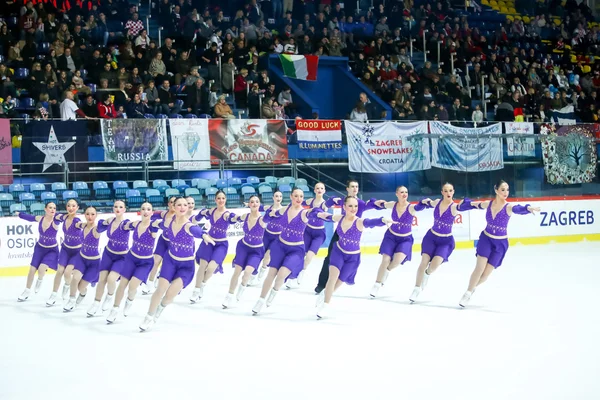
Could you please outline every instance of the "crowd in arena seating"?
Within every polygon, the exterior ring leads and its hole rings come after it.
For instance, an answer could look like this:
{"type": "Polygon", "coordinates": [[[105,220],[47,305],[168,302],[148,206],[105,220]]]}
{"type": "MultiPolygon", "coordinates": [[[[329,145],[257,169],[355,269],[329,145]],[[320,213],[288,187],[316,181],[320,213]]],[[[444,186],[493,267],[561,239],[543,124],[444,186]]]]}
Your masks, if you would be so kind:
{"type": "MultiPolygon", "coordinates": [[[[593,60],[599,50],[600,30],[585,2],[548,0],[499,3],[516,8],[512,14],[495,14],[500,18],[486,26],[476,22],[496,1],[473,2],[466,11],[463,2],[423,0],[388,1],[358,2],[339,3],[329,0],[282,1],[278,0],[221,2],[201,0],[162,0],[154,5],[151,20],[163,27],[160,44],[140,14],[144,10],[123,0],[24,2],[4,0],[0,30],[1,116],[15,117],[27,112],[38,118],[57,118],[72,114],[92,118],[147,118],[151,116],[209,116],[234,119],[244,109],[249,117],[293,119],[299,116],[290,89],[272,84],[262,56],[271,53],[311,54],[349,57],[353,72],[369,90],[391,106],[393,120],[511,120],[522,115],[531,120],[547,121],[551,110],[572,104],[582,122],[593,122],[599,120],[597,92],[600,87],[600,65],[593,60]],[[73,93],[77,111],[70,105],[60,108],[68,90],[73,93]],[[496,115],[482,113],[484,105],[496,115]],[[423,60],[423,42],[428,61],[423,60]]],[[[380,119],[382,115],[372,115],[368,94],[355,104],[348,103],[349,118],[356,120],[380,119]]]]}

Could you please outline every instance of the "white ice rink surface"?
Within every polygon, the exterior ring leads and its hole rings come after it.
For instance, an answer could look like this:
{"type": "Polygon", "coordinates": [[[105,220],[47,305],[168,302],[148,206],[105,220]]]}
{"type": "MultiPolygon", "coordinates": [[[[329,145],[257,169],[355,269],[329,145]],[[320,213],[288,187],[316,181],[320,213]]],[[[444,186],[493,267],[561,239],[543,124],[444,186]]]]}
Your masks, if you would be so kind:
{"type": "Polygon", "coordinates": [[[250,311],[258,296],[258,288],[249,288],[235,308],[223,311],[221,306],[232,269],[210,281],[200,305],[188,303],[193,284],[167,308],[151,332],[140,333],[138,329],[149,304],[149,297],[139,295],[128,318],[120,316],[114,325],[106,325],[105,316],[85,318],[93,291],[76,311],[64,315],[61,305],[46,309],[52,278],[45,281],[41,292],[23,304],[16,301],[24,286],[25,278],[0,278],[0,400],[190,399],[304,399],[396,399],[486,399],[600,399],[600,252],[598,243],[511,247],[504,263],[475,294],[468,309],[460,310],[457,304],[465,289],[475,261],[473,250],[457,250],[431,279],[418,304],[408,304],[419,256],[414,253],[413,261],[393,272],[376,300],[367,299],[379,262],[379,256],[364,256],[355,287],[342,287],[331,302],[332,318],[317,322],[314,311],[316,297],[312,293],[322,258],[314,261],[302,289],[281,292],[272,306],[256,317],[250,311]]]}

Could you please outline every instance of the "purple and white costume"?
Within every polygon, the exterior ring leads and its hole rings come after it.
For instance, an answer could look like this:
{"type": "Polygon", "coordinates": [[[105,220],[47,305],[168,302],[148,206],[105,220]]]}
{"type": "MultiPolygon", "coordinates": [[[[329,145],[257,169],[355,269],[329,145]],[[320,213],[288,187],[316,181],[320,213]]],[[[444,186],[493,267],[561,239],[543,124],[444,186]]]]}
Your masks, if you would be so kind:
{"type": "Polygon", "coordinates": [[[134,277],[138,278],[142,282],[146,282],[154,263],[153,259],[155,240],[159,228],[150,223],[148,227],[140,234],[138,228],[142,221],[139,221],[128,224],[125,229],[133,231],[133,240],[131,248],[125,257],[124,262],[115,264],[111,270],[118,273],[125,279],[130,280],[134,277]]]}
{"type": "Polygon", "coordinates": [[[125,262],[125,256],[128,252],[129,244],[130,231],[125,229],[125,227],[129,222],[129,220],[122,220],[114,230],[113,229],[116,219],[113,219],[110,223],[104,222],[107,226],[107,236],[109,240],[107,245],[104,250],[100,264],[100,271],[110,271],[116,267],[121,271],[122,265],[119,265],[125,262]]]}
{"type": "MultiPolygon", "coordinates": [[[[304,233],[304,246],[306,252],[311,251],[316,254],[321,246],[324,242],[326,238],[325,227],[325,223],[323,220],[316,217],[311,217],[308,219],[308,223],[304,233]]],[[[315,205],[315,199],[311,199],[313,200],[303,202],[303,205],[313,208],[317,207],[322,208],[326,202],[324,200],[320,205],[315,205]]]]}
{"type": "MultiPolygon", "coordinates": [[[[43,226],[45,218],[40,219],[38,223],[39,238],[34,248],[33,256],[30,265],[37,269],[43,264],[48,266],[50,269],[57,270],[58,266],[58,258],[59,254],[57,238],[56,238],[61,220],[59,216],[55,216],[48,228],[44,230],[43,226]]],[[[36,222],[36,217],[32,215],[24,213],[19,213],[18,217],[29,222],[36,222]]]]}
{"type": "Polygon", "coordinates": [[[265,248],[263,241],[265,230],[260,223],[263,217],[259,217],[252,228],[249,227],[248,221],[250,217],[248,213],[243,223],[244,237],[237,243],[236,250],[236,255],[233,261],[233,266],[239,266],[244,269],[248,266],[254,268],[253,274],[256,274],[261,260],[264,258],[265,248]]]}
{"type": "Polygon", "coordinates": [[[165,219],[169,211],[164,211],[156,213],[151,216],[151,221],[160,220],[162,219],[161,224],[162,233],[158,239],[154,253],[155,254],[161,257],[168,251],[169,246],[168,239],[165,235],[165,231],[167,227],[171,224],[174,218],[173,214],[169,220],[165,219]]]}
{"type": "Polygon", "coordinates": [[[222,264],[227,254],[228,249],[227,230],[230,224],[234,224],[235,214],[227,211],[221,214],[217,220],[213,219],[218,209],[215,208],[211,210],[207,209],[202,210],[199,214],[195,216],[195,220],[198,221],[205,217],[209,219],[210,223],[210,228],[208,234],[215,242],[215,246],[202,241],[197,251],[195,259],[198,265],[202,259],[208,263],[213,261],[218,265],[214,273],[223,273],[223,269],[222,264]],[[226,215],[227,219],[224,218],[226,215]]]}
{"type": "MultiPolygon", "coordinates": [[[[291,205],[282,212],[277,211],[275,216],[281,216],[282,231],[278,239],[272,243],[270,249],[271,259],[268,266],[278,270],[282,267],[287,267],[291,272],[287,279],[295,279],[303,269],[305,252],[304,243],[304,234],[307,224],[302,219],[301,215],[303,210],[300,212],[290,221],[288,216],[291,205]]],[[[266,220],[271,216],[265,216],[266,220]]]]}
{"type": "MultiPolygon", "coordinates": [[[[268,223],[263,237],[264,247],[265,251],[269,250],[272,243],[277,240],[282,230],[281,221],[283,217],[278,214],[280,216],[268,218],[268,223]]],[[[272,206],[265,209],[261,204],[259,211],[263,212],[264,210],[266,216],[268,214],[273,210],[272,206]]],[[[266,223],[267,222],[267,218],[265,218],[266,223]]]]}
{"type": "Polygon", "coordinates": [[[79,253],[83,240],[83,230],[77,226],[81,222],[79,218],[75,217],[71,220],[71,224],[67,227],[67,223],[69,222],[68,215],[60,214],[58,216],[63,223],[62,227],[64,238],[59,255],[58,261],[58,265],[65,267],[69,265],[74,265],[74,262],[79,253]]]}
{"type": "MultiPolygon", "coordinates": [[[[508,202],[495,216],[492,216],[492,202],[490,202],[486,211],[486,220],[487,224],[485,229],[481,232],[476,249],[476,255],[487,258],[489,264],[496,268],[500,266],[509,247],[509,243],[507,233],[507,227],[510,217],[507,212],[508,202]]],[[[524,206],[516,205],[512,206],[512,212],[516,214],[529,214],[528,208],[529,204],[524,206]]]]}
{"type": "Polygon", "coordinates": [[[86,234],[84,226],[82,230],[83,240],[80,251],[74,263],[74,269],[79,271],[83,274],[82,279],[90,283],[95,283],[99,281],[100,265],[99,240],[99,236],[95,238],[94,231],[95,231],[99,234],[107,230],[109,225],[104,225],[104,220],[99,220],[98,225],[90,229],[86,234]]]}
{"type": "Polygon", "coordinates": [[[193,279],[195,271],[194,255],[195,245],[195,238],[202,238],[204,232],[202,228],[187,221],[175,235],[172,229],[174,224],[170,224],[163,233],[169,240],[169,250],[164,255],[160,278],[165,279],[171,283],[177,278],[181,278],[183,283],[183,288],[187,287],[193,279]]]}
{"type": "MultiPolygon", "coordinates": [[[[442,258],[443,262],[447,262],[455,247],[455,241],[452,235],[452,230],[455,217],[452,213],[452,202],[448,207],[443,214],[440,214],[440,206],[442,202],[441,199],[434,209],[434,223],[432,228],[425,235],[422,242],[422,249],[421,254],[427,254],[432,259],[437,256],[442,258]]],[[[470,200],[466,199],[458,206],[458,211],[466,211],[473,208],[470,204],[470,200]]]]}
{"type": "MultiPolygon", "coordinates": [[[[412,250],[414,239],[412,235],[412,226],[414,217],[410,212],[411,205],[408,205],[403,213],[399,216],[397,211],[398,202],[396,202],[392,210],[391,219],[397,223],[390,226],[386,232],[380,246],[379,254],[383,255],[387,255],[392,259],[396,253],[400,253],[406,256],[402,264],[411,260],[412,250]]],[[[428,207],[420,202],[414,206],[414,211],[420,211],[428,207]]]]}
{"type": "MultiPolygon", "coordinates": [[[[336,267],[340,271],[339,280],[349,285],[353,285],[356,274],[361,261],[360,252],[360,241],[362,233],[356,225],[359,218],[356,218],[350,227],[344,232],[342,226],[344,219],[340,220],[337,226],[336,231],[339,238],[330,255],[330,266],[336,267]]],[[[381,218],[376,218],[372,219],[363,219],[363,227],[370,228],[378,226],[384,226],[385,224],[381,218]]]]}

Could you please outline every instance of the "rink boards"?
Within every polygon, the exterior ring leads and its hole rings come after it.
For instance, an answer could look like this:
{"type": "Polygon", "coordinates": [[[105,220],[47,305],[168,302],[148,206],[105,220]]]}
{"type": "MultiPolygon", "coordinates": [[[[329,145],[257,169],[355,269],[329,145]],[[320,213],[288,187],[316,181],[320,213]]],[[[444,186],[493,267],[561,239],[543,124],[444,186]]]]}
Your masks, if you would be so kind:
{"type": "MultiPolygon", "coordinates": [[[[530,206],[540,206],[542,211],[534,215],[513,215],[509,225],[510,244],[543,244],[553,242],[572,242],[586,240],[600,240],[600,199],[579,199],[577,200],[547,200],[529,201],[530,206]]],[[[17,276],[26,274],[38,235],[38,225],[13,217],[0,218],[0,276],[17,276]]],[[[474,210],[456,215],[453,231],[457,248],[472,248],[486,224],[484,210],[474,210]]],[[[415,241],[414,252],[419,252],[421,240],[427,231],[433,224],[433,210],[429,209],[416,214],[413,220],[413,234],[415,241]]],[[[376,254],[385,231],[385,226],[364,231],[362,238],[362,249],[364,254],[376,254]]],[[[238,223],[231,226],[228,232],[229,242],[229,249],[225,264],[229,264],[232,260],[237,243],[243,235],[242,225],[238,223]]],[[[375,211],[371,210],[364,213],[363,217],[369,218],[390,217],[391,210],[375,211]]],[[[141,217],[136,213],[127,213],[125,218],[138,221],[141,217]]],[[[230,209],[237,214],[247,213],[249,209],[230,209]]],[[[106,235],[102,235],[100,245],[102,249],[107,241],[106,235]]],[[[111,216],[100,214],[97,220],[111,216]]],[[[58,236],[61,243],[63,234],[61,229],[58,236]]],[[[319,254],[324,256],[326,249],[322,248],[319,254]]],[[[328,239],[332,231],[328,229],[328,239]]],[[[334,213],[341,212],[337,208],[334,213]]],[[[527,204],[522,201],[518,204],[527,204]]],[[[80,216],[83,222],[84,217],[80,216]]]]}

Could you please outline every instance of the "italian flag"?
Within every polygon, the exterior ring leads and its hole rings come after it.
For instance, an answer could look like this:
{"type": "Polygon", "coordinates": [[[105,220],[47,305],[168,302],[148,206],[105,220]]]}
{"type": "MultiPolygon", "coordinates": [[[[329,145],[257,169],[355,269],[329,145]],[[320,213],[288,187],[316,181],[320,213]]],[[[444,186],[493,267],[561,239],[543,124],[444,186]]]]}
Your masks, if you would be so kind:
{"type": "Polygon", "coordinates": [[[280,54],[280,59],[283,69],[284,75],[287,77],[304,80],[315,81],[317,80],[318,56],[310,55],[298,55],[280,54]]]}

